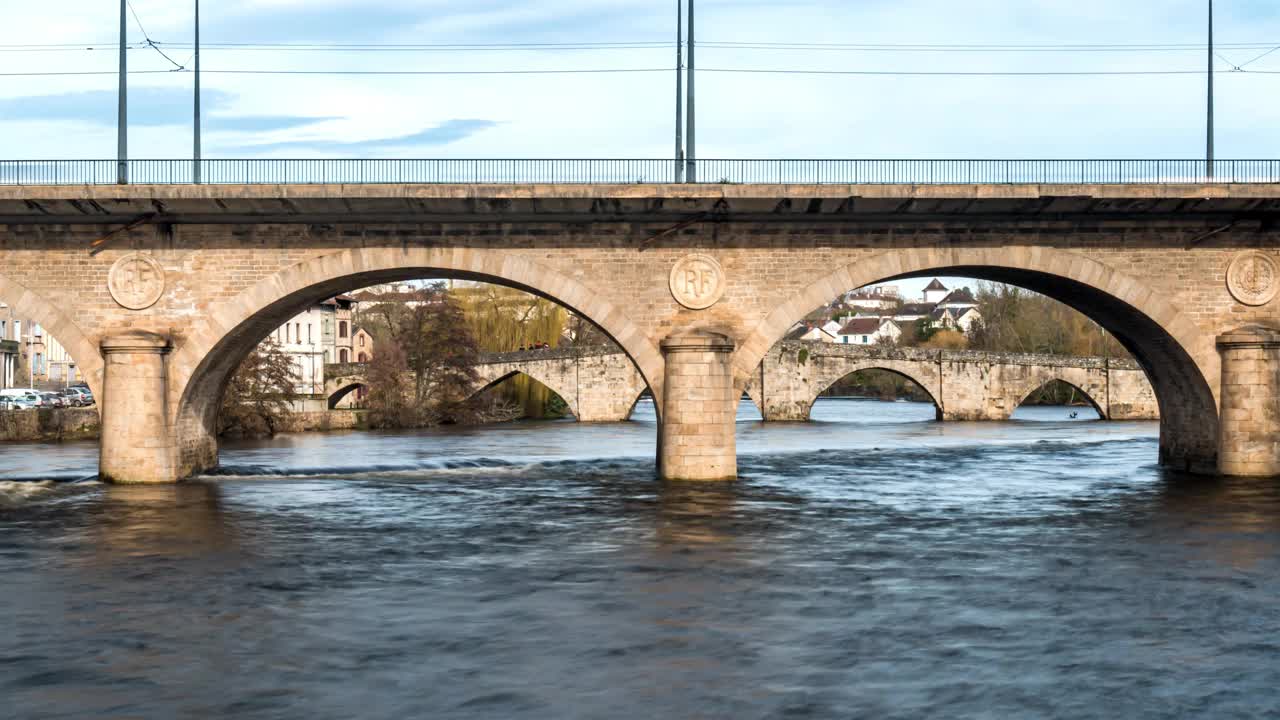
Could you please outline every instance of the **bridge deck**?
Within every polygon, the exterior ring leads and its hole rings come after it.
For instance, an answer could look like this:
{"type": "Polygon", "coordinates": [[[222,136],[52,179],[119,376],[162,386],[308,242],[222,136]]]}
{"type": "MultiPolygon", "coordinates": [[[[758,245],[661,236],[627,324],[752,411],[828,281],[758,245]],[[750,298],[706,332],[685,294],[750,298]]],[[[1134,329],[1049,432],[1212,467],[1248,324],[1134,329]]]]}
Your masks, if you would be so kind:
{"type": "Polygon", "coordinates": [[[526,222],[580,221],[676,222],[688,218],[748,221],[972,221],[984,219],[1025,222],[1170,218],[1192,221],[1210,218],[1240,220],[1272,218],[1280,214],[1280,184],[1224,184],[783,184],[511,184],[505,185],[443,184],[156,185],[0,186],[0,224],[112,223],[146,218],[154,222],[180,223],[291,222],[526,222]]]}

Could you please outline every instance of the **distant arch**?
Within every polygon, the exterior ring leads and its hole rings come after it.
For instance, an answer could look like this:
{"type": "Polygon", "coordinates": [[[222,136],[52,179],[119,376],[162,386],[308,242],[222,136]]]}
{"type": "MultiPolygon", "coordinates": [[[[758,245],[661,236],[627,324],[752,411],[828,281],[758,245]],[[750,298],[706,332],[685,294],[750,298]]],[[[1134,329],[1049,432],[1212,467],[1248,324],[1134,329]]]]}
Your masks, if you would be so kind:
{"type": "Polygon", "coordinates": [[[576,393],[568,394],[567,389],[560,388],[550,382],[540,373],[532,372],[522,369],[514,369],[489,377],[482,377],[481,383],[469,393],[468,398],[474,398],[486,392],[507,381],[522,375],[531,379],[548,388],[565,402],[574,418],[578,419],[579,415],[577,404],[576,393]]]}
{"type": "Polygon", "coordinates": [[[1023,406],[1036,393],[1052,384],[1060,383],[1074,389],[1089,404],[1102,420],[1109,419],[1109,413],[1094,397],[1091,393],[1076,383],[1055,375],[1047,379],[1039,380],[1028,391],[1025,387],[1016,393],[1020,398],[1011,410],[1010,415],[1019,407],[1023,406]]]}
{"type": "Polygon", "coordinates": [[[361,389],[367,390],[367,385],[362,382],[351,382],[340,387],[329,394],[327,403],[328,409],[332,410],[337,409],[337,405],[343,401],[348,395],[361,389]]]}
{"type": "Polygon", "coordinates": [[[871,371],[882,371],[903,378],[920,388],[928,398],[935,410],[935,419],[939,421],[943,420],[943,409],[936,396],[929,386],[929,380],[919,376],[910,364],[879,361],[870,361],[865,363],[858,363],[851,369],[839,375],[828,374],[816,383],[817,391],[809,402],[805,415],[807,420],[811,418],[813,406],[822,395],[839,381],[854,375],[871,371]]]}

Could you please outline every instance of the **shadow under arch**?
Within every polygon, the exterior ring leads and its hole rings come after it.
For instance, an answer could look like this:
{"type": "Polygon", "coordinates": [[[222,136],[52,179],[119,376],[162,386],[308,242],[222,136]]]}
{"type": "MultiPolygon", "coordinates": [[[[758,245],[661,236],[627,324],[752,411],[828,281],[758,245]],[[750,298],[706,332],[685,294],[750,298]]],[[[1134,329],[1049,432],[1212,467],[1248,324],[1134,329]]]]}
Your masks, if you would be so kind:
{"type": "Polygon", "coordinates": [[[97,345],[91,341],[73,320],[58,310],[56,304],[14,280],[0,275],[0,300],[11,307],[16,317],[36,322],[65,349],[75,362],[95,398],[101,403],[104,366],[103,357],[97,345]]]}
{"type": "Polygon", "coordinates": [[[1221,366],[1212,333],[1205,333],[1167,297],[1133,277],[1076,252],[1043,248],[917,248],[889,251],[851,263],[806,287],[782,303],[754,328],[735,357],[735,376],[744,383],[771,347],[800,319],[830,301],[836,292],[882,282],[932,275],[960,276],[1015,285],[1043,294],[1085,314],[1106,329],[1133,355],[1151,382],[1160,410],[1160,464],[1192,472],[1213,473],[1217,472],[1218,410],[1216,391],[1221,366]]]}
{"type": "Polygon", "coordinates": [[[595,324],[628,355],[650,387],[661,388],[663,361],[657,346],[619,308],[575,280],[533,261],[496,252],[417,247],[348,249],[303,261],[276,272],[211,310],[207,320],[182,339],[169,364],[171,376],[170,399],[178,444],[177,470],[182,477],[217,465],[216,416],[220,399],[235,368],[261,340],[301,308],[355,288],[422,278],[445,278],[493,283],[528,292],[560,304],[595,324]]]}
{"type": "Polygon", "coordinates": [[[367,388],[367,384],[363,382],[352,382],[341,386],[329,394],[327,401],[327,406],[330,411],[336,409],[338,404],[353,392],[360,388],[367,388]]]}
{"type": "Polygon", "coordinates": [[[858,366],[839,376],[824,382],[808,405],[805,414],[806,419],[811,419],[814,406],[826,391],[842,380],[851,376],[870,371],[879,371],[888,373],[909,381],[921,390],[927,396],[935,411],[935,421],[943,421],[943,410],[934,393],[929,389],[928,384],[913,374],[902,369],[890,367],[883,363],[874,361],[858,366]]]}
{"type": "Polygon", "coordinates": [[[482,378],[482,384],[468,394],[468,399],[474,398],[498,386],[507,381],[522,375],[542,385],[554,393],[564,401],[575,420],[579,419],[576,399],[562,389],[549,382],[543,377],[525,370],[513,370],[492,378],[482,378]]]}
{"type": "Polygon", "coordinates": [[[1096,401],[1092,394],[1077,384],[1060,377],[1055,376],[1048,379],[1038,379],[1032,383],[1033,386],[1028,389],[1024,387],[1017,392],[1019,399],[1017,405],[1010,411],[1010,415],[1029,400],[1034,394],[1051,385],[1057,383],[1065,385],[1073,389],[1083,397],[1097,414],[1100,420],[1105,420],[1109,419],[1107,411],[1096,401]]]}

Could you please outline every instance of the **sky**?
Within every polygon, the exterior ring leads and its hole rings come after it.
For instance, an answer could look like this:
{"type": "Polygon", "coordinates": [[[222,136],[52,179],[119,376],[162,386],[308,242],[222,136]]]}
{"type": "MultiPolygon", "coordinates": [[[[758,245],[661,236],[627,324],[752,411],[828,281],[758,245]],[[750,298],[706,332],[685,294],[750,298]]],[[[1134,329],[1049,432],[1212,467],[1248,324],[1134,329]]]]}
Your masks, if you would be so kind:
{"type": "MultiPolygon", "coordinates": [[[[698,156],[705,158],[1195,158],[1204,152],[1204,49],[1071,52],[1045,49],[1052,45],[1198,45],[1205,40],[1205,0],[702,0],[698,1],[698,156]],[[713,72],[740,69],[921,72],[1191,71],[1188,75],[1057,76],[813,75],[713,72]],[[905,45],[1025,45],[1034,50],[976,51],[725,48],[723,42],[905,45]]],[[[673,153],[675,1],[629,0],[206,0],[202,9],[205,157],[571,157],[666,158],[673,153]],[[266,70],[528,71],[533,70],[655,69],[661,72],[492,75],[243,75],[217,71],[266,70]],[[632,43],[631,48],[388,51],[386,44],[632,43]],[[226,48],[227,43],[378,44],[378,51],[226,48]]],[[[16,159],[111,158],[115,152],[117,2],[110,0],[6,3],[0,46],[0,157],[16,159]],[[84,71],[104,75],[28,77],[20,73],[84,71]],[[75,45],[42,51],[13,45],[75,45]]],[[[140,158],[184,158],[191,153],[191,73],[162,71],[189,65],[193,3],[179,0],[131,0],[138,16],[127,19],[128,42],[157,41],[174,62],[146,46],[128,51],[131,69],[162,72],[130,76],[130,155],[140,158]]],[[[1279,51],[1245,66],[1250,71],[1218,74],[1218,157],[1280,157],[1280,55],[1279,51]]],[[[1229,70],[1280,44],[1280,3],[1270,0],[1217,0],[1218,69],[1229,70]]]]}

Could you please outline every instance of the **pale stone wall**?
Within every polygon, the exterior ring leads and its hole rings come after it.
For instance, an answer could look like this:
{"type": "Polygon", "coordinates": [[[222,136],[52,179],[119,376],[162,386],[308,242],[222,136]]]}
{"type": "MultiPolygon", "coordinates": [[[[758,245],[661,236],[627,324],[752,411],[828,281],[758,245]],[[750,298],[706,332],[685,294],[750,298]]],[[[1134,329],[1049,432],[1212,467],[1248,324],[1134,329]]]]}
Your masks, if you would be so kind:
{"type": "Polygon", "coordinates": [[[628,353],[662,404],[665,366],[658,342],[676,333],[717,332],[735,341],[732,365],[736,389],[743,389],[764,356],[796,320],[845,291],[874,282],[927,274],[951,274],[1016,283],[1062,300],[1097,319],[1132,348],[1151,380],[1161,408],[1161,461],[1175,467],[1209,471],[1218,464],[1220,363],[1214,337],[1243,323],[1280,324],[1280,300],[1252,306],[1234,301],[1225,284],[1227,266],[1243,250],[1259,250],[1279,258],[1280,226],[1239,217],[1239,213],[1273,213],[1280,189],[1272,186],[699,186],[152,186],[0,189],[0,299],[55,334],[79,364],[96,396],[103,397],[102,338],[134,329],[165,334],[175,347],[164,362],[166,424],[175,455],[165,472],[176,478],[217,463],[213,419],[225,378],[257,341],[306,304],[364,285],[424,276],[488,280],[528,289],[563,303],[599,324],[628,353]],[[164,291],[153,306],[131,311],[114,302],[105,283],[112,263],[137,250],[155,259],[164,271],[164,291]],[[691,310],[674,301],[666,281],[675,262],[693,251],[713,256],[724,271],[724,296],[708,310],[691,310]],[[160,213],[155,223],[115,234],[99,254],[88,254],[90,243],[147,213],[160,213]]]}
{"type": "Polygon", "coordinates": [[[100,418],[96,408],[60,408],[5,411],[0,411],[0,442],[57,442],[65,440],[82,440],[99,438],[100,418]]]}
{"type": "Polygon", "coordinates": [[[712,333],[671,336],[661,343],[666,360],[665,398],[659,432],[658,472],[661,479],[684,481],[711,481],[730,480],[736,477],[736,456],[735,419],[740,392],[735,391],[732,367],[732,342],[725,336],[712,333]]]}
{"type": "Polygon", "coordinates": [[[1261,476],[1280,475],[1280,385],[1280,331],[1258,326],[1247,326],[1220,336],[1217,342],[1223,351],[1222,388],[1222,451],[1219,461],[1219,470],[1226,475],[1261,476]]]}

